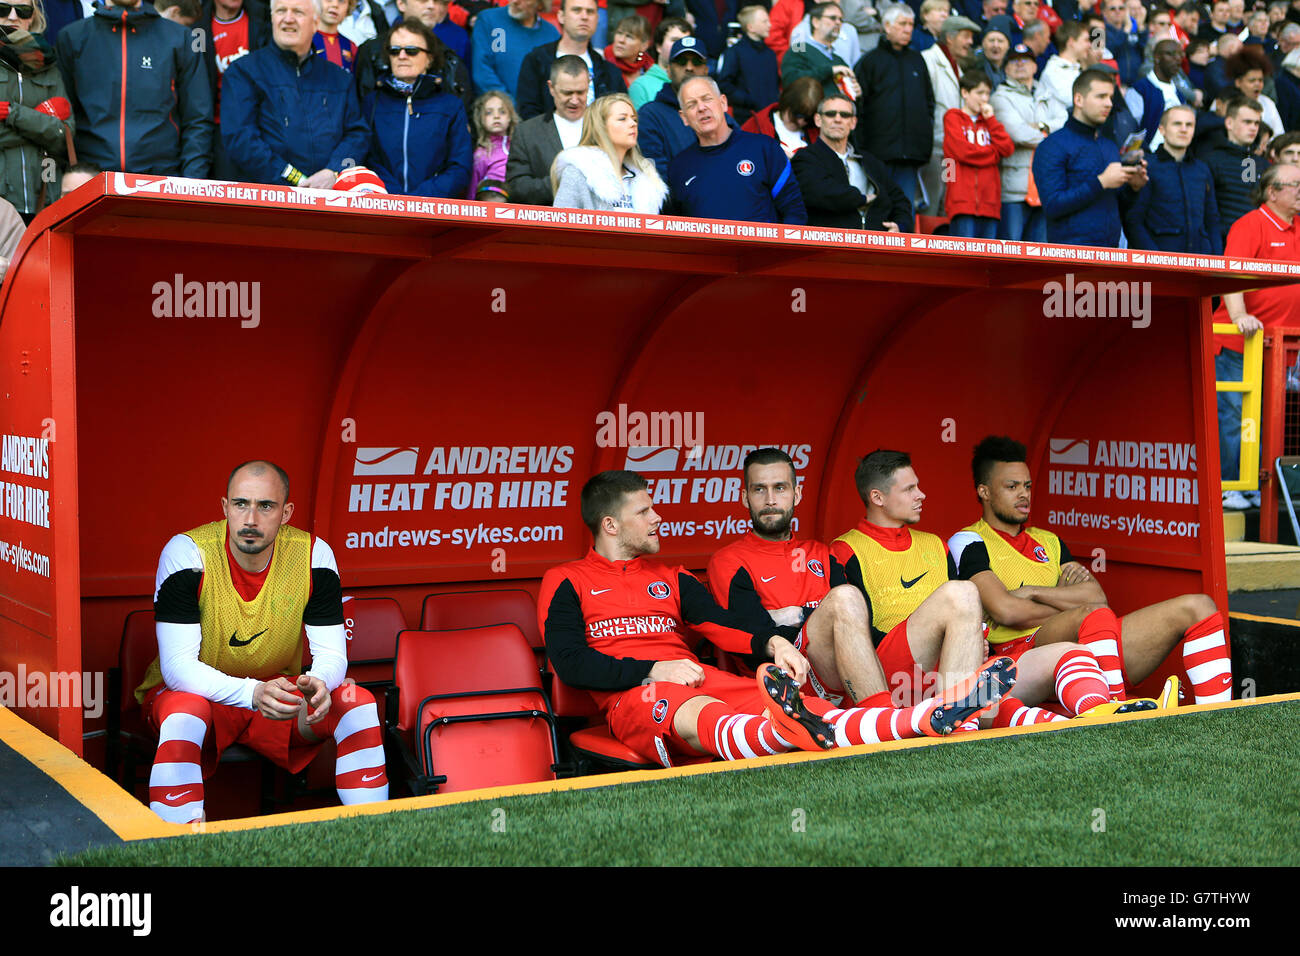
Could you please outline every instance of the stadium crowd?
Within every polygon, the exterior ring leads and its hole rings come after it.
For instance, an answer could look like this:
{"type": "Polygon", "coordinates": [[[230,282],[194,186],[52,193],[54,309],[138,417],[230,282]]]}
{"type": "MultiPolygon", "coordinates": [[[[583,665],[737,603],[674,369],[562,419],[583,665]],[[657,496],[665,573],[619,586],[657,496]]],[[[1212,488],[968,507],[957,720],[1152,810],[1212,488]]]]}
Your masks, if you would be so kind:
{"type": "MultiPolygon", "coordinates": [[[[665,0],[637,5],[591,0],[507,0],[110,0],[34,0],[0,6],[0,58],[3,62],[4,197],[25,223],[74,183],[104,169],[329,188],[353,166],[370,171],[345,177],[346,185],[403,194],[623,209],[856,228],[945,229],[957,235],[1221,254],[1231,226],[1266,200],[1257,190],[1268,168],[1300,160],[1300,2],[1227,0],[1176,5],[1136,0],[930,0],[917,3],[787,0],[741,6],[744,0],[665,0]]],[[[1298,200],[1286,175],[1281,218],[1287,232],[1298,200]]]]}

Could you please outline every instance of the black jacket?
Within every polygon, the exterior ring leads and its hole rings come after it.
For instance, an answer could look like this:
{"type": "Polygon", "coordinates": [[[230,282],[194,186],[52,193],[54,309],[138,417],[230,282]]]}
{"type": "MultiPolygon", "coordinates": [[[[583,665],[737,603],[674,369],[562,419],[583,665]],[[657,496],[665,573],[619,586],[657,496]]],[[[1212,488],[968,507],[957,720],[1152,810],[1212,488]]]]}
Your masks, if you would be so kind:
{"type": "Polygon", "coordinates": [[[895,222],[903,232],[911,232],[913,225],[911,205],[882,162],[869,154],[859,154],[858,159],[871,184],[875,185],[876,197],[867,208],[864,218],[858,211],[866,202],[864,195],[850,184],[845,164],[831,148],[821,139],[811,145],[796,152],[792,160],[793,169],[804,199],[809,225],[851,229],[883,229],[884,222],[895,222]]]}
{"type": "Polygon", "coordinates": [[[1213,177],[1215,193],[1217,197],[1221,238],[1225,240],[1229,229],[1242,216],[1256,208],[1257,204],[1252,201],[1252,193],[1255,185],[1269,165],[1267,157],[1255,155],[1250,147],[1237,146],[1228,139],[1225,131],[1215,130],[1209,134],[1203,144],[1197,146],[1196,157],[1208,166],[1213,177]]]}
{"type": "MultiPolygon", "coordinates": [[[[551,67],[557,57],[558,40],[535,47],[523,58],[516,88],[517,100],[516,106],[522,120],[535,116],[554,111],[555,105],[547,87],[551,67]]],[[[627,93],[626,85],[621,71],[603,58],[602,54],[589,44],[588,53],[592,61],[595,87],[594,98],[614,93],[627,93]]]]}
{"type": "Polygon", "coordinates": [[[926,65],[920,53],[910,48],[898,50],[884,40],[873,50],[861,58],[854,70],[863,93],[858,105],[857,145],[860,152],[869,153],[884,162],[923,165],[929,161],[932,147],[935,97],[926,65]]]}
{"type": "Polygon", "coordinates": [[[726,49],[720,58],[717,73],[717,83],[727,99],[737,123],[744,124],[754,112],[779,99],[781,86],[776,54],[762,41],[755,41],[743,35],[736,43],[726,49]]]}

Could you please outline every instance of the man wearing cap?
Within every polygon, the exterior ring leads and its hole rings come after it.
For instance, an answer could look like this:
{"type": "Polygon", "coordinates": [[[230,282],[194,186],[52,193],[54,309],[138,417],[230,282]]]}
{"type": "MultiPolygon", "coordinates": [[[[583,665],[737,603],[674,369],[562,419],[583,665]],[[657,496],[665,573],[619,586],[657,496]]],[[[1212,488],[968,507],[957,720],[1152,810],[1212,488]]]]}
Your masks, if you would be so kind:
{"type": "Polygon", "coordinates": [[[974,22],[963,16],[950,16],[943,24],[940,31],[940,42],[920,54],[925,62],[935,99],[932,117],[932,146],[930,160],[922,170],[921,177],[928,204],[926,211],[931,215],[942,216],[944,207],[943,198],[944,189],[943,166],[944,119],[949,109],[961,109],[962,103],[959,81],[964,66],[969,60],[978,28],[974,22]]]}
{"type": "Polygon", "coordinates": [[[1040,204],[1028,204],[1030,171],[1035,149],[1051,131],[1047,125],[1047,107],[1036,95],[1035,83],[1036,57],[1024,44],[1017,44],[1008,54],[1005,64],[1007,79],[993,94],[990,100],[995,115],[1005,128],[1015,144],[1015,151],[1001,162],[1001,214],[998,237],[1005,240],[1039,242],[1046,241],[1045,223],[1040,204]]]}
{"type": "Polygon", "coordinates": [[[675,202],[684,215],[702,218],[792,224],[805,224],[808,218],[800,190],[789,160],[777,140],[730,127],[727,122],[727,103],[712,77],[692,76],[680,85],[681,117],[697,140],[679,152],[670,162],[667,180],[675,202]]]}
{"type": "Polygon", "coordinates": [[[1047,221],[1048,242],[1095,246],[1117,246],[1121,233],[1121,197],[1125,204],[1147,183],[1146,163],[1127,166],[1121,163],[1118,144],[1101,135],[1101,129],[1113,108],[1114,83],[1111,76],[1097,69],[1085,70],[1073,84],[1073,112],[1062,128],[1048,136],[1035,152],[1032,167],[1047,221]]]}
{"type": "Polygon", "coordinates": [[[1044,104],[1049,131],[1054,132],[1062,127],[1070,116],[1073,106],[1072,86],[1082,71],[1096,63],[1097,53],[1091,42],[1088,27],[1077,21],[1067,21],[1055,33],[1055,44],[1059,52],[1050,57],[1038,81],[1036,98],[1044,104]]]}
{"type": "Polygon", "coordinates": [[[833,48],[842,28],[843,14],[841,7],[833,3],[820,3],[813,7],[809,14],[811,38],[793,42],[782,61],[781,68],[782,87],[786,87],[798,77],[811,76],[823,84],[823,97],[841,93],[839,83],[847,82],[851,91],[856,92],[856,84],[851,67],[833,48]]]}
{"type": "Polygon", "coordinates": [[[669,164],[672,158],[695,141],[695,137],[681,115],[677,91],[688,78],[708,75],[708,69],[701,41],[693,36],[683,36],[673,43],[667,68],[670,82],[661,87],[654,99],[638,110],[639,131],[638,144],[643,154],[654,162],[661,178],[667,181],[669,164]]]}

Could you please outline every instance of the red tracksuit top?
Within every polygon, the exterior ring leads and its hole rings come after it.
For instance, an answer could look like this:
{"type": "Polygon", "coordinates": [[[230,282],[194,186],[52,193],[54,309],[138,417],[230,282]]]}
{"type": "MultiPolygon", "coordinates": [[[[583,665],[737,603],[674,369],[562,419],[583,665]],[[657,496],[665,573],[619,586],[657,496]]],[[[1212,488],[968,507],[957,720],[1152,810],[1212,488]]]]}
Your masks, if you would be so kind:
{"type": "Polygon", "coordinates": [[[800,606],[810,610],[818,606],[833,586],[847,582],[843,568],[826,544],[811,540],[768,541],[751,531],[713,554],[708,566],[709,585],[715,599],[724,607],[750,615],[784,607],[800,606]]]}
{"type": "Polygon", "coordinates": [[[944,117],[944,133],[943,148],[945,158],[953,160],[955,179],[948,183],[946,194],[946,216],[971,215],[1001,219],[1001,190],[1000,161],[1014,152],[1014,143],[1001,123],[994,117],[974,119],[961,108],[949,109],[944,117]]]}
{"type": "MultiPolygon", "coordinates": [[[[740,654],[766,655],[766,642],[776,631],[768,622],[748,621],[742,615],[719,607],[702,583],[683,567],[667,565],[641,556],[629,561],[610,561],[592,550],[582,559],[550,569],[543,577],[538,602],[539,624],[545,639],[548,656],[561,680],[570,686],[600,691],[624,691],[645,681],[653,664],[661,660],[696,659],[686,625],[721,649],[740,654]]],[[[597,703],[604,707],[611,695],[597,693],[597,703]]]]}

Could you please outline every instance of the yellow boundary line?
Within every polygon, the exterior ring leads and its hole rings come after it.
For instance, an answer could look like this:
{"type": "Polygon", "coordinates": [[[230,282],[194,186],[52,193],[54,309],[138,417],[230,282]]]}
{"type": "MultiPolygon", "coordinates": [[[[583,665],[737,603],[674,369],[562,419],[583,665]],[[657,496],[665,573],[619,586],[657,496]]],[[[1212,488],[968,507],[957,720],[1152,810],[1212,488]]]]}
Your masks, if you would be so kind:
{"type": "Polygon", "coordinates": [[[190,826],[165,823],[129,793],[58,743],[4,708],[0,708],[0,739],[51,777],[125,841],[171,837],[201,833],[233,832],[494,800],[523,795],[586,790],[738,770],[760,768],[1041,733],[1080,729],[1113,723],[1171,717],[1266,704],[1300,700],[1300,692],[1253,699],[1183,707],[1175,711],[1094,718],[1065,725],[1058,723],[984,731],[944,739],[922,738],[840,749],[821,753],[796,752],[774,756],[643,771],[631,771],[454,793],[394,799],[380,804],[328,807],[190,826]]]}
{"type": "Polygon", "coordinates": [[[1230,623],[1232,619],[1241,619],[1256,622],[1271,623],[1284,625],[1296,628],[1300,628],[1300,621],[1293,619],[1286,619],[1267,616],[1256,615],[1243,612],[1231,612],[1229,615],[1230,623]]]}

